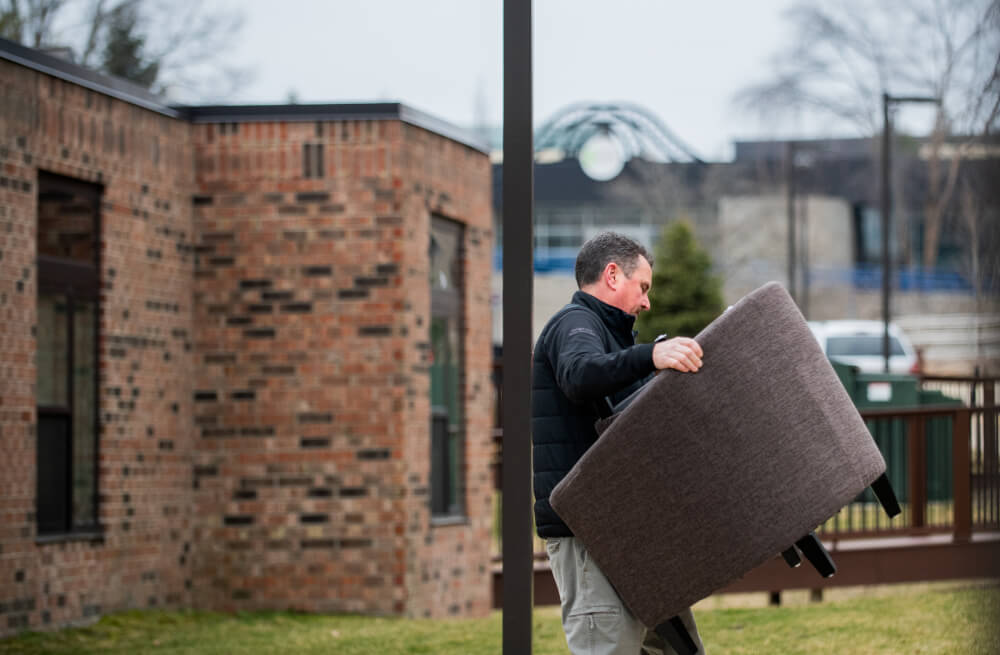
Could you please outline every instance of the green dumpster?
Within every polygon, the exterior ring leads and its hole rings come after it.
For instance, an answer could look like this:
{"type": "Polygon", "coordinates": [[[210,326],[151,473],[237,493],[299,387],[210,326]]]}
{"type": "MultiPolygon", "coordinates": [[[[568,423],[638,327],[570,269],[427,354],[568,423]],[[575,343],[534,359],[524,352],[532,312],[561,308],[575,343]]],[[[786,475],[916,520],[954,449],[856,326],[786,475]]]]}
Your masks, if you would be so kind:
{"type": "MultiPolygon", "coordinates": [[[[922,390],[916,377],[908,375],[861,372],[855,367],[831,360],[831,364],[859,411],[874,409],[898,409],[903,410],[921,407],[960,407],[963,403],[938,391],[922,390]]],[[[928,501],[950,501],[952,497],[952,417],[927,417],[925,425],[928,501]]],[[[869,419],[867,423],[875,441],[886,461],[888,476],[901,502],[909,501],[909,467],[907,425],[906,419],[869,419]]],[[[875,500],[869,490],[861,499],[867,501],[875,500]]]]}
{"type": "MultiPolygon", "coordinates": [[[[918,406],[919,396],[916,377],[907,375],[879,373],[867,373],[857,372],[855,376],[855,385],[853,399],[857,408],[861,411],[872,409],[906,409],[918,406]]],[[[886,472],[901,502],[909,502],[909,467],[907,428],[907,421],[903,419],[869,419],[867,423],[875,441],[886,461],[886,472]]],[[[875,500],[868,491],[865,501],[875,500]]]]}

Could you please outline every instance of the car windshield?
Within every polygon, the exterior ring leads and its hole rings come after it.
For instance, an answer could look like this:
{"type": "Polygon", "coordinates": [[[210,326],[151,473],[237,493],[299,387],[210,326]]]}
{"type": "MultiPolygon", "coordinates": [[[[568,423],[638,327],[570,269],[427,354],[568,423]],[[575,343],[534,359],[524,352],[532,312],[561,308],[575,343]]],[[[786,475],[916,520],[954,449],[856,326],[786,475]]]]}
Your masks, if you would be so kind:
{"type": "MultiPolygon", "coordinates": [[[[879,356],[883,355],[882,346],[882,335],[851,335],[849,336],[832,336],[828,338],[827,349],[828,356],[879,356]]],[[[906,355],[898,339],[890,336],[890,352],[891,356],[906,355]]]]}

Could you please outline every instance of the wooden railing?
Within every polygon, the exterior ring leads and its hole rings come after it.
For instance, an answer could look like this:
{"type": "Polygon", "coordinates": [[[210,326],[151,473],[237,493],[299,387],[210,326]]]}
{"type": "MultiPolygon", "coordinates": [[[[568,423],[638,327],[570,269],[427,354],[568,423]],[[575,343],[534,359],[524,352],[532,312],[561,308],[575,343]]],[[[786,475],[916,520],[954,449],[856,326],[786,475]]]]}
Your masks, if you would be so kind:
{"type": "MultiPolygon", "coordinates": [[[[923,378],[923,386],[941,390],[953,401],[951,405],[865,410],[861,414],[886,460],[887,471],[904,512],[890,521],[870,491],[866,491],[817,530],[822,540],[834,548],[837,561],[845,560],[845,573],[820,584],[866,584],[990,575],[999,574],[1000,541],[994,539],[988,544],[973,539],[974,533],[1000,533],[1000,445],[995,391],[1000,378],[923,378]],[[932,539],[931,545],[921,545],[923,536],[932,539]]],[[[793,578],[787,567],[771,563],[751,573],[727,591],[773,590],[801,586],[801,578],[793,578]]],[[[536,537],[536,604],[559,602],[547,570],[543,544],[536,537]]],[[[494,585],[502,585],[499,530],[495,531],[494,585]]],[[[495,467],[501,466],[502,427],[497,426],[492,434],[497,447],[495,467]]]]}

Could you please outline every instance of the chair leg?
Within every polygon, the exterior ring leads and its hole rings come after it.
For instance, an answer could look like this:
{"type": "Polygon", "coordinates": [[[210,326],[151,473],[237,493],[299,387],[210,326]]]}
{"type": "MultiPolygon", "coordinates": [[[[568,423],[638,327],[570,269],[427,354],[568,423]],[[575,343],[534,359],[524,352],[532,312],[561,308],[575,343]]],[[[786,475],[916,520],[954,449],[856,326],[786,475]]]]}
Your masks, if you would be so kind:
{"type": "Polygon", "coordinates": [[[898,501],[887,475],[884,473],[872,483],[871,487],[876,497],[882,506],[887,515],[892,518],[901,513],[901,510],[898,501]]]}
{"type": "Polygon", "coordinates": [[[658,625],[654,631],[679,655],[696,655],[698,648],[683,622],[678,616],[674,617],[658,625]]]}
{"type": "Polygon", "coordinates": [[[801,564],[801,559],[798,551],[794,545],[781,552],[781,554],[787,564],[792,568],[798,568],[801,564]]]}
{"type": "Polygon", "coordinates": [[[832,576],[836,571],[836,567],[829,553],[820,541],[814,532],[812,532],[800,539],[795,544],[802,553],[818,571],[822,577],[827,578],[832,576]]]}

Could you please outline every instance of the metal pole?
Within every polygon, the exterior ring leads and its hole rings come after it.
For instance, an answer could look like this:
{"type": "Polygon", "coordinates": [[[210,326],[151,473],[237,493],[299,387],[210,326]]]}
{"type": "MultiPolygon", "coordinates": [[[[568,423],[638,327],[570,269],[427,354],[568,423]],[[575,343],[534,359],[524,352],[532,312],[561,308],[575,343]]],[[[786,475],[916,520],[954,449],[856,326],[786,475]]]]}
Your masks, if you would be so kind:
{"type": "Polygon", "coordinates": [[[533,569],[530,396],[533,252],[532,23],[532,0],[503,0],[504,37],[503,199],[503,381],[502,554],[504,571],[502,632],[503,652],[508,655],[530,655],[532,646],[533,569]]]}
{"type": "Polygon", "coordinates": [[[789,140],[786,144],[786,178],[788,237],[787,253],[788,279],[788,291],[793,300],[797,302],[796,295],[796,220],[795,201],[796,197],[794,163],[795,153],[795,143],[789,140]]]}
{"type": "Polygon", "coordinates": [[[883,128],[881,158],[881,235],[882,257],[882,308],[883,330],[882,350],[884,359],[884,372],[889,373],[890,343],[889,339],[890,299],[891,288],[890,279],[891,274],[889,241],[890,237],[891,190],[890,163],[891,126],[889,113],[890,97],[888,93],[883,93],[883,128]]]}
{"type": "Polygon", "coordinates": [[[882,263],[882,299],[884,372],[889,373],[890,342],[889,335],[891,280],[890,252],[891,204],[891,138],[890,103],[928,103],[941,104],[941,98],[913,96],[893,96],[883,91],[883,137],[881,157],[881,187],[882,263]]]}

